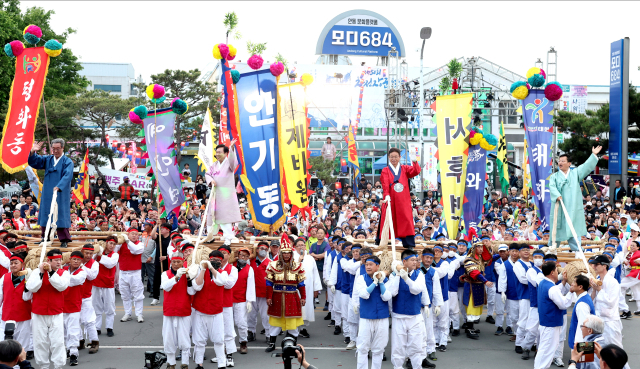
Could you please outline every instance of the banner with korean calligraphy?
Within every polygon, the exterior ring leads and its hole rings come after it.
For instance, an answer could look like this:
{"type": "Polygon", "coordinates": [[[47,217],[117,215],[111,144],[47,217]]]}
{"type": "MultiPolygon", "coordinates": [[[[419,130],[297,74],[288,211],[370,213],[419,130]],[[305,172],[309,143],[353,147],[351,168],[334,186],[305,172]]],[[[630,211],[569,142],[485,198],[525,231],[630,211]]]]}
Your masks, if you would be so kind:
{"type": "Polygon", "coordinates": [[[216,160],[215,155],[215,148],[218,143],[213,138],[214,127],[210,110],[208,107],[203,119],[201,131],[199,137],[200,141],[199,146],[198,153],[194,158],[198,160],[198,164],[202,170],[206,172],[213,164],[216,160]]]}
{"type": "Polygon", "coordinates": [[[437,160],[436,156],[437,148],[434,144],[426,143],[424,145],[424,156],[423,179],[423,191],[437,191],[438,187],[438,172],[436,168],[437,166],[437,160]]]}
{"type": "Polygon", "coordinates": [[[486,176],[487,151],[478,144],[469,147],[469,152],[467,164],[466,183],[466,187],[464,195],[463,208],[465,227],[467,232],[473,227],[478,227],[483,211],[484,189],[485,191],[486,176]]]}
{"type": "Polygon", "coordinates": [[[243,74],[236,85],[239,114],[239,121],[237,129],[238,139],[237,147],[245,153],[245,160],[242,165],[240,177],[247,193],[248,207],[252,217],[254,227],[266,232],[279,228],[285,221],[285,214],[283,210],[284,189],[282,185],[280,169],[280,155],[276,116],[276,108],[277,80],[268,69],[243,74]]]}
{"type": "Polygon", "coordinates": [[[300,208],[306,208],[308,204],[307,189],[307,170],[306,166],[307,156],[307,121],[304,86],[300,82],[278,86],[278,137],[279,141],[281,170],[285,178],[285,190],[291,204],[300,208]]]}
{"type": "MultiPolygon", "coordinates": [[[[40,103],[46,79],[50,59],[42,46],[32,48],[26,48],[22,54],[16,58],[16,65],[14,78],[11,89],[7,114],[3,130],[0,152],[0,161],[7,172],[14,173],[24,170],[27,166],[28,157],[34,141],[34,132],[38,117],[40,103]]],[[[7,74],[8,70],[2,73],[7,74]]]]}
{"type": "MultiPolygon", "coordinates": [[[[179,207],[184,203],[185,199],[179,172],[175,157],[176,153],[173,138],[176,115],[170,107],[148,112],[147,118],[143,120],[144,131],[149,161],[156,179],[161,196],[161,205],[167,213],[179,207]]],[[[160,208],[158,212],[164,212],[160,208]]]]}
{"type": "MultiPolygon", "coordinates": [[[[238,100],[236,86],[231,75],[231,68],[227,60],[221,59],[221,65],[222,73],[221,78],[221,82],[223,94],[223,99],[221,107],[221,123],[220,131],[221,133],[219,139],[221,144],[228,146],[230,141],[238,137],[237,129],[239,120],[238,105],[238,100]]],[[[236,173],[236,175],[243,164],[244,158],[241,150],[237,150],[237,157],[239,165],[236,173]]]]}
{"type": "Polygon", "coordinates": [[[552,165],[553,117],[553,107],[554,103],[548,100],[545,96],[544,90],[540,89],[531,89],[528,96],[522,102],[522,108],[525,130],[525,136],[527,143],[529,165],[531,180],[531,188],[538,216],[543,231],[549,229],[548,221],[551,207],[550,198],[549,179],[552,172],[552,165]]]}
{"type": "Polygon", "coordinates": [[[462,212],[467,169],[467,162],[469,146],[469,131],[471,123],[471,107],[473,94],[458,94],[452,95],[438,96],[436,102],[438,156],[443,196],[442,197],[446,225],[450,239],[456,239],[462,212]]]}
{"type": "Polygon", "coordinates": [[[87,147],[85,156],[78,173],[78,177],[76,179],[75,185],[72,191],[72,199],[77,203],[81,203],[85,200],[89,198],[89,193],[90,187],[88,169],[89,162],[88,153],[89,151],[87,147]]]}

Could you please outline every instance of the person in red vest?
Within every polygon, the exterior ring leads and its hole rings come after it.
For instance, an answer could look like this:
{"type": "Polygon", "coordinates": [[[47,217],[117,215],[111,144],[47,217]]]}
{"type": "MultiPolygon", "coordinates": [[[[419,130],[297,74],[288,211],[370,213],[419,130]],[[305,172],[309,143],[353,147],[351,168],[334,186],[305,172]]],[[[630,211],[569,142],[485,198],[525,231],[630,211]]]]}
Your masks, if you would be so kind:
{"type": "Polygon", "coordinates": [[[63,313],[65,340],[67,350],[70,360],[70,366],[78,366],[78,351],[79,341],[81,336],[80,321],[82,302],[83,285],[86,279],[87,275],[82,267],[83,259],[83,254],[79,251],[72,251],[68,264],[63,269],[69,272],[70,284],[63,294],[64,298],[63,313]]]}
{"type": "Polygon", "coordinates": [[[189,332],[191,325],[191,298],[195,293],[191,280],[188,279],[187,268],[183,268],[184,260],[183,254],[179,253],[175,253],[171,259],[170,269],[164,272],[161,277],[161,287],[164,292],[163,297],[163,326],[162,330],[164,350],[167,356],[167,369],[176,369],[176,351],[181,349],[182,361],[181,369],[188,369],[191,343],[190,341],[189,332]]]}
{"type": "Polygon", "coordinates": [[[0,275],[4,275],[9,271],[10,265],[10,260],[11,254],[10,250],[6,246],[7,241],[6,239],[9,232],[3,229],[4,230],[0,230],[0,240],[3,240],[0,243],[0,275]]]}
{"type": "Polygon", "coordinates": [[[134,228],[130,228],[123,244],[116,246],[116,251],[120,255],[119,260],[119,289],[123,302],[125,314],[120,321],[124,322],[132,320],[132,302],[135,306],[135,312],[139,323],[144,322],[143,313],[144,288],[141,278],[141,267],[142,269],[141,255],[144,250],[144,244],[139,241],[139,234],[138,230],[134,228]]]}
{"type": "MultiPolygon", "coordinates": [[[[86,338],[90,343],[90,347],[89,354],[93,354],[97,352],[99,348],[99,341],[95,324],[96,320],[96,316],[92,301],[92,289],[94,282],[98,275],[99,271],[99,263],[95,261],[93,257],[95,246],[89,243],[82,246],[83,263],[82,268],[85,272],[87,276],[83,286],[81,312],[80,317],[81,325],[85,327],[81,331],[81,337],[83,333],[86,334],[86,338]]],[[[81,338],[79,348],[81,350],[84,348],[85,338],[81,338]]]]}
{"type": "MultiPolygon", "coordinates": [[[[225,288],[223,300],[223,313],[225,349],[227,354],[226,365],[228,367],[233,367],[234,365],[232,354],[236,352],[237,350],[235,343],[235,334],[233,312],[233,292],[232,290],[238,278],[238,271],[236,267],[228,263],[231,252],[231,248],[227,245],[222,245],[218,249],[223,255],[223,260],[220,269],[221,272],[227,276],[224,286],[225,288]]],[[[210,362],[217,362],[217,358],[212,358],[210,362]]]]}
{"type": "Polygon", "coordinates": [[[99,265],[99,271],[98,275],[94,281],[92,291],[92,301],[96,316],[96,326],[97,334],[101,335],[102,319],[102,315],[105,314],[105,325],[108,337],[114,337],[113,324],[115,316],[115,278],[116,266],[119,260],[119,254],[114,251],[117,243],[117,235],[111,235],[105,240],[106,246],[104,250],[100,249],[96,254],[96,260],[99,265]]]}
{"type": "Polygon", "coordinates": [[[26,282],[31,273],[30,269],[24,270],[24,262],[28,252],[19,252],[10,257],[10,272],[4,274],[0,279],[0,304],[2,307],[2,330],[3,332],[7,321],[15,321],[14,339],[19,342],[27,352],[27,359],[32,360],[34,355],[33,350],[33,346],[31,324],[31,312],[32,308],[31,299],[31,294],[27,293],[28,297],[25,301],[23,297],[26,282]]]}
{"type": "Polygon", "coordinates": [[[233,315],[238,331],[240,346],[239,352],[242,354],[247,354],[247,314],[252,311],[252,304],[256,299],[255,279],[253,269],[249,262],[251,251],[246,248],[241,248],[238,252],[238,257],[235,266],[238,271],[238,278],[233,288],[233,315]]]}
{"type": "Polygon", "coordinates": [[[213,342],[218,368],[226,368],[226,361],[224,347],[224,331],[218,328],[224,325],[223,320],[223,309],[224,285],[228,276],[224,273],[218,272],[224,258],[220,251],[215,250],[210,252],[208,261],[203,259],[200,264],[200,271],[195,280],[194,289],[196,292],[193,298],[192,306],[195,310],[192,325],[193,329],[194,357],[196,364],[196,369],[203,369],[203,364],[205,348],[208,339],[213,342]]]}
{"type": "Polygon", "coordinates": [[[64,324],[63,315],[64,299],[63,292],[68,288],[70,281],[69,272],[61,269],[62,259],[62,252],[58,249],[53,249],[47,252],[45,261],[39,265],[38,270],[31,274],[26,284],[26,290],[32,293],[32,332],[36,364],[43,368],[49,368],[49,354],[55,369],[61,369],[66,363],[64,340],[64,324]]]}
{"type": "Polygon", "coordinates": [[[263,327],[267,342],[270,340],[270,331],[269,318],[267,313],[268,309],[266,294],[266,270],[270,260],[268,257],[269,247],[269,243],[265,241],[259,241],[257,248],[257,254],[255,258],[251,260],[251,266],[254,272],[254,276],[256,296],[256,301],[251,303],[252,308],[248,315],[248,342],[255,341],[256,339],[257,316],[260,314],[263,327]]]}

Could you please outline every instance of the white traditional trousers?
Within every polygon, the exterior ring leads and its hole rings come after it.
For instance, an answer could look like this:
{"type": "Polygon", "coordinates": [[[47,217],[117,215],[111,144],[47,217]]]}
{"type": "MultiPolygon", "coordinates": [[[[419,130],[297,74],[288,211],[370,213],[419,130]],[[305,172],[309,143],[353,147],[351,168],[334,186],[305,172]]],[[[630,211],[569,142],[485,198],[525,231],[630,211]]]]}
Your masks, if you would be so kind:
{"type": "Polygon", "coordinates": [[[81,337],[80,320],[80,311],[75,313],[64,313],[63,316],[64,327],[65,341],[65,345],[66,349],[70,351],[70,355],[78,355],[78,351],[79,341],[81,337]]]}
{"type": "Polygon", "coordinates": [[[507,315],[507,326],[511,326],[514,333],[515,334],[518,328],[519,308],[519,300],[513,300],[507,299],[506,302],[505,308],[507,315]]]}
{"type": "Polygon", "coordinates": [[[253,306],[252,311],[248,315],[247,321],[248,331],[254,332],[254,337],[256,334],[257,320],[258,314],[260,314],[262,326],[264,327],[266,338],[270,337],[270,332],[269,318],[267,313],[268,309],[266,298],[261,297],[257,297],[255,302],[251,302],[253,306]]]}
{"type": "Polygon", "coordinates": [[[342,292],[338,290],[335,291],[334,298],[332,316],[332,320],[336,321],[335,322],[335,326],[341,327],[342,325],[342,311],[341,307],[342,301],[342,292]]]}
{"type": "Polygon", "coordinates": [[[424,324],[421,314],[405,318],[392,318],[392,326],[391,341],[392,345],[391,356],[391,361],[394,369],[402,369],[405,359],[409,358],[414,368],[421,368],[422,361],[425,357],[425,353],[423,344],[424,324]]]}
{"type": "Polygon", "coordinates": [[[233,311],[234,323],[238,330],[239,342],[247,342],[247,334],[248,330],[247,321],[247,302],[242,302],[240,303],[233,303],[233,311]]]}
{"type": "Polygon", "coordinates": [[[102,326],[102,315],[105,314],[105,327],[108,329],[113,329],[113,325],[115,314],[115,288],[103,288],[94,286],[92,289],[92,301],[96,316],[96,321],[95,326],[97,330],[101,330],[102,326]]]}
{"type": "Polygon", "coordinates": [[[92,301],[92,297],[82,299],[82,303],[80,315],[80,322],[83,327],[81,333],[81,337],[85,337],[86,340],[93,341],[99,341],[98,337],[95,324],[97,319],[92,301]]]}
{"type": "Polygon", "coordinates": [[[531,350],[532,346],[538,341],[539,335],[539,315],[537,307],[531,307],[529,313],[526,325],[526,335],[521,347],[526,350],[531,350]]]}
{"type": "Polygon", "coordinates": [[[436,345],[442,345],[446,346],[448,342],[447,341],[449,329],[449,300],[446,301],[445,300],[441,308],[441,312],[439,316],[433,318],[434,320],[434,333],[436,345]]]}
{"type": "MultiPolygon", "coordinates": [[[[637,307],[636,311],[640,311],[640,280],[635,278],[625,277],[621,279],[621,291],[625,291],[628,288],[630,288],[632,292],[632,296],[636,301],[636,307],[637,307]]],[[[630,310],[627,304],[626,297],[623,293],[620,298],[621,306],[621,310],[626,311],[630,310]]]]}
{"type": "MultiPolygon", "coordinates": [[[[25,321],[15,323],[14,340],[18,341],[25,350],[26,351],[33,351],[32,323],[30,319],[25,321]]],[[[6,323],[5,321],[1,321],[0,326],[0,331],[4,332],[6,323]]]]}
{"type": "Polygon", "coordinates": [[[563,357],[564,345],[565,339],[567,335],[566,333],[567,325],[567,316],[565,313],[563,316],[563,324],[561,328],[558,344],[554,355],[554,358],[561,358],[563,357]]]}
{"type": "Polygon", "coordinates": [[[522,347],[527,331],[526,327],[530,310],[530,299],[519,299],[518,317],[517,324],[516,338],[515,345],[522,347]]]}
{"type": "Polygon", "coordinates": [[[368,369],[368,352],[371,351],[372,355],[372,362],[371,369],[380,369],[383,357],[384,351],[388,343],[389,337],[389,322],[388,318],[378,319],[367,319],[361,318],[359,324],[359,334],[357,340],[357,369],[368,369]]]}
{"type": "Polygon", "coordinates": [[[233,307],[223,307],[224,331],[224,341],[226,349],[227,354],[234,354],[237,350],[235,343],[235,338],[236,336],[234,326],[234,314],[233,307]]]}
{"type": "Polygon", "coordinates": [[[50,361],[48,356],[51,352],[51,362],[53,362],[55,369],[61,369],[66,363],[66,353],[64,341],[64,323],[63,314],[51,315],[41,315],[32,313],[32,325],[34,352],[36,364],[43,368],[49,368],[50,361]]]}
{"type": "MultiPolygon", "coordinates": [[[[496,291],[495,300],[495,315],[496,313],[495,319],[496,323],[495,324],[496,327],[502,327],[503,329],[505,314],[506,302],[504,303],[502,302],[502,298],[501,294],[496,291]]],[[[507,325],[509,325],[509,321],[507,315],[507,325]]]]}
{"type": "Polygon", "coordinates": [[[136,316],[141,317],[143,314],[144,287],[141,280],[141,270],[136,270],[124,271],[120,270],[119,275],[119,289],[123,302],[125,314],[132,315],[132,302],[135,306],[136,316]]]}
{"type": "Polygon", "coordinates": [[[350,298],[348,308],[348,319],[347,319],[349,327],[349,338],[353,341],[357,341],[359,323],[360,317],[360,313],[356,314],[353,309],[353,300],[354,299],[350,298]]]}
{"type": "Polygon", "coordinates": [[[181,359],[182,364],[189,364],[190,349],[191,345],[189,334],[191,323],[191,316],[163,316],[163,323],[162,332],[164,348],[164,351],[167,356],[167,364],[172,365],[176,365],[176,351],[181,349],[182,361],[181,359]]]}
{"type": "Polygon", "coordinates": [[[434,313],[434,307],[428,308],[428,307],[424,310],[429,309],[429,316],[425,313],[423,314],[423,318],[425,325],[425,350],[427,355],[431,353],[435,352],[435,348],[436,338],[434,334],[434,319],[433,321],[434,313]]]}
{"type": "Polygon", "coordinates": [[[196,311],[193,315],[193,328],[194,358],[195,363],[199,365],[203,365],[205,349],[207,340],[210,340],[214,345],[214,349],[217,360],[218,366],[224,368],[226,365],[226,361],[224,347],[224,331],[219,328],[224,325],[222,313],[214,315],[208,315],[196,311]]]}
{"type": "Polygon", "coordinates": [[[341,293],[340,297],[341,299],[341,317],[343,322],[342,326],[343,334],[344,337],[350,337],[350,326],[348,323],[348,314],[349,302],[350,298],[348,294],[341,293]]]}
{"type": "Polygon", "coordinates": [[[534,362],[534,369],[548,369],[551,365],[552,360],[553,360],[561,333],[562,328],[561,326],[555,327],[550,327],[540,326],[540,340],[534,362]]]}
{"type": "Polygon", "coordinates": [[[496,306],[496,287],[494,283],[494,286],[490,287],[486,286],[487,306],[487,316],[493,316],[496,306]]]}
{"type": "MultiPolygon", "coordinates": [[[[449,322],[451,322],[454,330],[460,330],[460,309],[458,296],[458,292],[453,292],[449,291],[449,322]]],[[[447,324],[448,329],[449,324],[447,324]]]]}

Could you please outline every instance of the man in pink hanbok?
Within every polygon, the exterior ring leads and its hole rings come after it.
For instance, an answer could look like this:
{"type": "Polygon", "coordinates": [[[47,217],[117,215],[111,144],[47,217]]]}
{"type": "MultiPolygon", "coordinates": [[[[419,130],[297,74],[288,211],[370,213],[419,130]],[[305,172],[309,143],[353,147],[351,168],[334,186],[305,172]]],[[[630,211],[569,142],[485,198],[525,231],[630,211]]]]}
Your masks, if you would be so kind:
{"type": "Polygon", "coordinates": [[[238,164],[234,146],[236,141],[235,139],[230,142],[230,148],[221,144],[216,147],[216,156],[217,160],[209,169],[206,174],[206,180],[208,185],[213,184],[212,191],[215,191],[215,202],[210,205],[207,217],[208,234],[212,235],[218,232],[218,226],[223,232],[224,244],[229,246],[234,236],[232,224],[239,222],[243,219],[240,214],[236,191],[234,176],[234,172],[238,164]]]}

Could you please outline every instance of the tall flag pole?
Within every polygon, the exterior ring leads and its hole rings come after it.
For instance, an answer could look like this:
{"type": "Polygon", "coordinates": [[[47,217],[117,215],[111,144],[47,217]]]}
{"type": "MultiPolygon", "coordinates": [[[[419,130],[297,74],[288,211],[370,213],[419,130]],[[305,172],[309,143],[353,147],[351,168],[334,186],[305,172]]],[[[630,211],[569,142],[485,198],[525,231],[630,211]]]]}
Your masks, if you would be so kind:
{"type": "Polygon", "coordinates": [[[507,145],[504,132],[504,126],[503,121],[501,121],[500,130],[500,135],[497,153],[497,161],[496,159],[498,173],[503,195],[505,195],[508,193],[509,183],[508,171],[507,160],[507,145]]]}
{"type": "Polygon", "coordinates": [[[357,197],[359,195],[358,184],[361,175],[359,167],[359,162],[358,158],[355,138],[356,136],[355,131],[357,128],[351,124],[351,121],[349,125],[348,142],[347,140],[348,148],[348,166],[353,169],[353,175],[352,180],[353,188],[357,197]]]}

